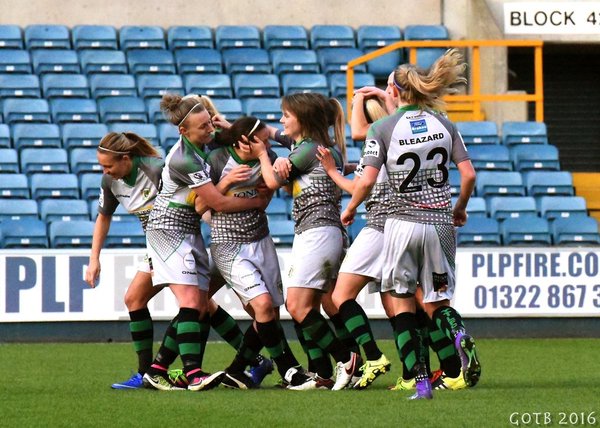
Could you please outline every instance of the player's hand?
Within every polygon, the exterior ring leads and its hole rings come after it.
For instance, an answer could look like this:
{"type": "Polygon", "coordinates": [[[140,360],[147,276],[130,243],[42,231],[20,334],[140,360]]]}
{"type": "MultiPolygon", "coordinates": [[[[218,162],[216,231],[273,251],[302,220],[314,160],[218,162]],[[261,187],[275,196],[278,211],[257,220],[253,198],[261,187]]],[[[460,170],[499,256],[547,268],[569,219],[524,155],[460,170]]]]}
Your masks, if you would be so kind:
{"type": "Polygon", "coordinates": [[[291,161],[286,157],[278,157],[275,161],[273,165],[274,170],[282,180],[287,180],[291,171],[292,167],[291,161]]]}
{"type": "Polygon", "coordinates": [[[325,170],[329,174],[336,170],[335,162],[331,153],[328,149],[322,146],[317,147],[318,152],[317,152],[316,156],[325,170]]]}
{"type": "Polygon", "coordinates": [[[226,182],[228,187],[234,184],[248,180],[252,174],[252,169],[250,166],[242,164],[235,167],[223,178],[226,182]]]}
{"type": "Polygon", "coordinates": [[[231,123],[226,120],[223,116],[217,114],[213,116],[211,120],[212,120],[213,127],[216,129],[227,129],[231,127],[231,123]]]}
{"type": "Polygon", "coordinates": [[[344,226],[348,226],[354,222],[354,219],[356,214],[356,210],[347,208],[342,212],[340,219],[341,217],[341,221],[344,226]]]}
{"type": "Polygon", "coordinates": [[[465,209],[460,209],[454,208],[453,213],[453,222],[454,226],[459,227],[463,227],[466,223],[468,218],[468,214],[467,214],[465,209]]]}
{"type": "Polygon", "coordinates": [[[101,268],[100,264],[98,260],[90,260],[85,275],[85,281],[91,288],[95,288],[98,282],[98,279],[100,274],[101,268]]]}

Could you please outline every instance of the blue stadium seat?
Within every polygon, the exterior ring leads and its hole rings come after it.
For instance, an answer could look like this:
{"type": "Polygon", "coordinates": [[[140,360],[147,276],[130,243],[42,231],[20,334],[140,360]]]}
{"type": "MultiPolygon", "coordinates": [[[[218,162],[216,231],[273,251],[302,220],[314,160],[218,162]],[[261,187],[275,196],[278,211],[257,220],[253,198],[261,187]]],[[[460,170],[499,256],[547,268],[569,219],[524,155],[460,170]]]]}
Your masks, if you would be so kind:
{"type": "Polygon", "coordinates": [[[80,183],[79,187],[81,190],[81,196],[83,200],[89,201],[98,199],[100,192],[101,182],[103,174],[99,173],[84,173],[79,176],[80,183]]]}
{"type": "Polygon", "coordinates": [[[586,200],[580,196],[542,196],[538,198],[538,208],[541,216],[549,220],[553,220],[557,218],[567,218],[576,217],[571,220],[575,222],[582,216],[587,216],[587,209],[586,200]]]}
{"type": "Polygon", "coordinates": [[[69,29],[63,25],[30,25],[24,28],[24,35],[25,45],[27,49],[71,49],[70,34],[69,29]]]}
{"type": "Polygon", "coordinates": [[[284,73],[320,73],[320,68],[316,53],[312,50],[294,49],[274,49],[270,51],[271,61],[273,65],[274,73],[281,75],[284,73]]]}
{"type": "Polygon", "coordinates": [[[294,237],[294,221],[290,220],[274,220],[269,222],[269,227],[271,236],[275,245],[290,246],[292,245],[294,237]]]}
{"type": "Polygon", "coordinates": [[[54,221],[49,224],[49,235],[50,243],[52,248],[87,248],[91,247],[94,227],[94,222],[87,220],[76,220],[72,221],[54,221]]]}
{"type": "Polygon", "coordinates": [[[19,123],[11,126],[14,147],[19,150],[26,147],[35,147],[58,148],[62,148],[62,142],[59,125],[53,124],[40,124],[36,123],[28,124],[19,123]]]}
{"type": "Polygon", "coordinates": [[[534,198],[530,196],[495,196],[488,199],[488,211],[491,217],[499,221],[502,221],[508,218],[519,218],[531,216],[537,216],[537,211],[536,202],[534,198]]]}
{"type": "Polygon", "coordinates": [[[510,146],[510,153],[516,170],[522,171],[537,170],[541,170],[560,171],[559,153],[558,150],[555,146],[548,144],[539,145],[533,148],[528,144],[515,144],[510,146]]]}
{"type": "Polygon", "coordinates": [[[272,74],[253,74],[241,73],[233,76],[233,82],[236,98],[255,97],[280,97],[280,91],[279,80],[277,76],[272,74]]]}
{"type": "MultiPolygon", "coordinates": [[[[387,78],[391,72],[400,64],[405,63],[403,50],[399,49],[373,59],[367,62],[367,71],[377,79],[387,80],[387,78]]],[[[373,49],[366,49],[365,54],[373,51],[373,49]]]]}
{"type": "Polygon", "coordinates": [[[136,76],[138,91],[141,97],[145,99],[150,98],[161,98],[166,93],[178,93],[183,95],[183,83],[182,78],[178,75],[161,74],[153,75],[144,74],[136,76]]]}
{"type": "Polygon", "coordinates": [[[69,173],[69,166],[67,152],[65,149],[59,148],[23,148],[20,153],[20,162],[21,172],[28,174],[41,173],[69,173]]]}
{"type": "Polygon", "coordinates": [[[499,195],[502,196],[525,196],[525,189],[523,183],[521,174],[517,172],[499,171],[482,171],[477,174],[476,188],[477,192],[477,196],[483,197],[499,195]]]}
{"type": "Polygon", "coordinates": [[[283,198],[273,197],[268,206],[267,207],[266,212],[270,221],[277,220],[289,220],[288,212],[287,207],[287,202],[283,198]]]}
{"type": "Polygon", "coordinates": [[[242,102],[238,99],[213,99],[213,103],[222,116],[229,121],[232,122],[244,115],[242,108],[242,102]]]}
{"type": "Polygon", "coordinates": [[[468,152],[473,165],[477,170],[500,171],[513,171],[513,162],[511,161],[510,152],[506,146],[496,145],[476,145],[469,147],[468,152]]]}
{"type": "MultiPolygon", "coordinates": [[[[0,188],[0,197],[4,198],[8,198],[29,199],[31,195],[26,174],[12,173],[4,173],[5,171],[1,170],[3,173],[0,188]]],[[[2,155],[0,155],[0,159],[2,159],[2,155]]],[[[0,149],[1,151],[5,149],[0,149]]]]}
{"type": "Polygon", "coordinates": [[[582,217],[577,217],[577,221],[567,218],[558,218],[553,221],[551,225],[551,229],[555,245],[574,246],[579,246],[600,245],[600,236],[598,232],[598,224],[597,220],[591,217],[582,217]]]}
{"type": "Polygon", "coordinates": [[[94,147],[98,146],[100,141],[108,131],[108,130],[105,124],[72,123],[71,123],[66,123],[60,126],[63,140],[63,146],[67,149],[78,147],[94,147]]]}
{"type": "Polygon", "coordinates": [[[83,200],[57,199],[44,199],[39,202],[39,208],[40,218],[48,223],[56,221],[90,220],[87,203],[83,200]]]}
{"type": "Polygon", "coordinates": [[[486,144],[499,144],[500,140],[496,123],[491,121],[466,121],[464,122],[456,122],[456,126],[462,137],[466,145],[486,144]]]}
{"type": "Polygon", "coordinates": [[[457,228],[457,246],[498,246],[502,245],[499,223],[495,219],[481,216],[477,216],[475,217],[470,217],[464,226],[457,228]]]}
{"type": "Polygon", "coordinates": [[[449,179],[450,191],[452,196],[458,196],[460,193],[460,189],[461,179],[460,174],[457,169],[450,169],[449,172],[449,179]]]}
{"type": "Polygon", "coordinates": [[[365,227],[366,223],[366,219],[361,217],[362,216],[356,216],[354,222],[350,225],[348,226],[347,230],[351,241],[354,241],[362,229],[365,227]]]}
{"type": "Polygon", "coordinates": [[[36,201],[28,199],[10,199],[0,198],[0,222],[8,220],[38,219],[39,217],[38,207],[36,201]]]}
{"type": "Polygon", "coordinates": [[[571,173],[564,171],[530,171],[522,174],[528,195],[532,196],[555,195],[569,196],[574,195],[573,179],[572,178],[571,173]]]}
{"type": "Polygon", "coordinates": [[[22,220],[7,220],[0,223],[0,248],[48,248],[48,238],[46,230],[46,223],[41,220],[33,219],[26,219],[22,220]]]}
{"type": "Polygon", "coordinates": [[[186,74],[184,78],[185,91],[187,94],[194,93],[202,95],[207,95],[213,98],[233,98],[233,92],[230,75],[226,74],[186,74]]]}
{"type": "Polygon", "coordinates": [[[216,47],[220,50],[232,48],[261,48],[259,29],[257,27],[249,25],[220,25],[215,30],[215,37],[216,47]]]}
{"type": "Polygon", "coordinates": [[[106,98],[98,99],[98,108],[102,122],[109,124],[113,122],[130,122],[147,123],[147,117],[145,105],[142,99],[135,97],[110,97],[106,98]]]}
{"type": "Polygon", "coordinates": [[[309,45],[307,31],[303,26],[297,25],[268,25],[263,28],[263,44],[265,49],[284,48],[289,48],[308,49],[309,45]]]}
{"type": "Polygon", "coordinates": [[[86,50],[79,52],[80,63],[83,73],[88,74],[100,73],[123,74],[128,73],[128,68],[124,52],[112,50],[86,50]]]}
{"type": "Polygon", "coordinates": [[[347,25],[314,25],[310,31],[310,40],[312,49],[331,48],[354,48],[356,45],[353,28],[347,25]]]}
{"type": "Polygon", "coordinates": [[[273,145],[272,144],[271,149],[277,156],[278,157],[288,157],[290,153],[290,149],[289,148],[278,145],[273,145]]]}
{"type": "Polygon", "coordinates": [[[163,113],[160,108],[161,98],[148,98],[144,100],[146,108],[148,115],[149,122],[157,125],[160,123],[166,122],[166,118],[165,118],[163,113]]]}
{"type": "Polygon", "coordinates": [[[325,96],[329,97],[329,87],[326,76],[324,74],[310,73],[287,73],[280,76],[283,93],[287,95],[300,92],[301,93],[314,92],[323,94],[325,96]]]}
{"type": "Polygon", "coordinates": [[[79,188],[76,174],[66,173],[35,173],[30,175],[30,185],[32,198],[38,200],[46,198],[56,198],[79,199],[79,188]]]}
{"type": "Polygon", "coordinates": [[[6,173],[18,173],[20,172],[18,160],[18,154],[16,149],[10,148],[0,148],[0,173],[2,173],[2,178],[4,179],[6,173]]]}
{"type": "Polygon", "coordinates": [[[102,166],[98,163],[97,156],[97,148],[72,148],[69,153],[71,172],[76,174],[91,173],[97,173],[102,172],[102,166]]]}
{"type": "MultiPolygon", "coordinates": [[[[11,140],[10,129],[8,125],[4,124],[0,124],[0,149],[3,148],[10,148],[11,146],[11,140]]],[[[1,156],[0,159],[1,161],[1,156]]]]}
{"type": "Polygon", "coordinates": [[[20,74],[0,74],[0,99],[7,98],[41,98],[41,90],[38,76],[34,75],[20,74]]]}
{"type": "Polygon", "coordinates": [[[120,28],[119,33],[119,45],[123,51],[127,51],[131,49],[166,49],[166,45],[164,33],[162,28],[158,26],[144,26],[128,25],[120,28]]]}
{"type": "Polygon", "coordinates": [[[404,30],[404,34],[405,40],[445,40],[449,39],[449,35],[448,31],[446,27],[442,25],[407,25],[404,30]]]}
{"type": "Polygon", "coordinates": [[[417,51],[417,56],[416,65],[421,68],[426,70],[430,68],[436,60],[443,56],[447,49],[445,48],[418,48],[417,51]]]}
{"type": "Polygon", "coordinates": [[[155,125],[147,123],[142,124],[140,123],[113,123],[108,126],[109,132],[132,132],[142,137],[147,140],[155,146],[159,145],[158,133],[155,125]]]}
{"type": "Polygon", "coordinates": [[[188,49],[179,49],[174,52],[174,56],[179,74],[196,73],[206,73],[219,74],[223,72],[222,55],[218,50],[206,48],[193,48],[188,49]]]}
{"type": "Polygon", "coordinates": [[[358,28],[356,32],[358,45],[359,49],[378,49],[402,40],[403,38],[402,33],[399,27],[392,25],[384,25],[380,26],[370,25],[363,25],[358,28]]]}
{"type": "MultiPolygon", "coordinates": [[[[131,214],[124,208],[122,204],[119,204],[116,209],[111,218],[112,222],[139,222],[138,216],[131,214]]],[[[98,206],[98,201],[92,201],[92,205],[91,210],[92,208],[94,213],[93,216],[93,220],[96,220],[97,216],[98,206]]]]}
{"type": "MultiPolygon", "coordinates": [[[[346,95],[347,87],[347,81],[345,73],[334,73],[329,75],[329,86],[332,97],[338,97],[346,95]]],[[[373,75],[366,73],[354,73],[354,88],[357,89],[366,86],[375,86],[375,79],[373,75]]]]}
{"type": "Polygon", "coordinates": [[[0,72],[5,73],[11,73],[26,74],[32,72],[32,67],[31,58],[29,52],[24,50],[19,50],[3,49],[0,58],[0,72]]]}
{"type": "Polygon", "coordinates": [[[167,31],[167,43],[169,49],[174,50],[185,48],[213,48],[214,45],[211,27],[205,26],[170,26],[167,31]]]}
{"type": "Polygon", "coordinates": [[[521,144],[548,144],[547,129],[545,123],[541,122],[510,122],[504,122],[502,126],[502,141],[504,145],[521,144]]]}
{"type": "Polygon", "coordinates": [[[60,124],[69,122],[82,123],[98,123],[98,112],[96,102],[91,99],[80,99],[56,98],[50,100],[50,104],[52,112],[52,118],[54,123],[60,124]]]}
{"type": "Polygon", "coordinates": [[[348,164],[349,163],[357,163],[360,161],[362,154],[360,149],[356,147],[347,147],[346,155],[348,164]]]}
{"type": "Polygon", "coordinates": [[[3,49],[23,49],[24,47],[22,34],[21,29],[18,25],[0,25],[0,47],[3,49]]]}
{"type": "Polygon", "coordinates": [[[121,222],[117,221],[112,223],[105,241],[105,248],[118,248],[127,247],[146,248],[146,238],[140,223],[139,221],[133,222],[121,222]]]}
{"type": "Polygon", "coordinates": [[[552,240],[549,227],[547,220],[539,217],[523,217],[521,218],[508,218],[501,223],[500,227],[503,239],[503,244],[507,246],[521,246],[528,245],[547,246],[552,245],[552,240]]]}
{"type": "MultiPolygon", "coordinates": [[[[474,217],[487,217],[487,208],[485,198],[473,196],[468,201],[466,210],[469,216],[469,218],[474,217]]],[[[454,206],[458,198],[456,197],[452,197],[452,206],[454,206]]]]}
{"type": "Polygon", "coordinates": [[[77,74],[81,72],[79,58],[76,51],[72,50],[52,49],[39,49],[31,52],[31,57],[34,71],[36,74],[53,73],[66,73],[77,74]]]}
{"type": "Polygon", "coordinates": [[[153,74],[175,74],[176,70],[174,58],[171,51],[164,49],[132,49],[127,52],[127,60],[130,72],[133,74],[144,74],[148,73],[153,74]]]}
{"type": "Polygon", "coordinates": [[[4,122],[8,124],[23,122],[28,123],[32,122],[45,123],[50,123],[51,119],[48,102],[44,99],[30,99],[8,98],[3,101],[3,112],[4,122]]]}
{"type": "Polygon", "coordinates": [[[263,121],[270,122],[277,121],[281,116],[281,98],[247,98],[242,101],[244,110],[247,116],[253,116],[263,121]]]}
{"type": "Polygon", "coordinates": [[[158,130],[160,145],[168,152],[171,147],[179,140],[180,136],[177,127],[169,123],[162,123],[158,125],[158,130]]]}
{"type": "Polygon", "coordinates": [[[41,81],[43,90],[44,98],[48,99],[57,97],[64,98],[89,98],[90,94],[88,81],[85,75],[77,74],[45,74],[41,76],[41,81]]]}
{"type": "Polygon", "coordinates": [[[73,43],[73,48],[77,50],[88,49],[118,49],[117,34],[115,27],[108,25],[78,25],[73,27],[71,31],[73,43]]]}
{"type": "MultiPolygon", "coordinates": [[[[326,74],[333,73],[345,73],[347,69],[347,63],[350,61],[363,55],[361,50],[354,48],[322,48],[317,53],[322,72],[326,74]]],[[[361,64],[353,68],[356,73],[366,73],[366,64],[361,64]]]]}
{"type": "Polygon", "coordinates": [[[97,99],[112,96],[132,96],[136,97],[138,94],[135,78],[131,75],[127,74],[110,74],[94,74],[89,77],[92,96],[97,99]]]}
{"type": "Polygon", "coordinates": [[[229,74],[242,73],[271,73],[271,65],[269,55],[266,50],[255,48],[238,48],[236,49],[228,49],[222,52],[222,57],[226,72],[229,74]]]}

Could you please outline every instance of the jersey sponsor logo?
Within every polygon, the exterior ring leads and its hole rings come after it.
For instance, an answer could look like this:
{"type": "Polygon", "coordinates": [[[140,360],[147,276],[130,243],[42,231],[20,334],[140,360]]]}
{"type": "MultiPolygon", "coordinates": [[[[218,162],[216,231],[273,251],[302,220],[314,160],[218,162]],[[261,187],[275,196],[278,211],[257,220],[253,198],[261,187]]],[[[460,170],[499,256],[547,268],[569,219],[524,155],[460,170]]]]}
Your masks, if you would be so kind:
{"type": "Polygon", "coordinates": [[[380,151],[380,147],[379,143],[375,140],[366,140],[363,152],[363,157],[371,156],[372,157],[379,157],[380,151]]]}
{"type": "Polygon", "coordinates": [[[102,188],[100,188],[99,198],[98,200],[98,204],[100,207],[104,207],[104,189],[102,188]]]}
{"type": "Polygon", "coordinates": [[[399,139],[398,142],[399,145],[407,145],[418,144],[433,141],[439,140],[443,139],[444,135],[443,133],[435,133],[437,134],[433,134],[421,137],[417,137],[408,139],[399,139]]]}
{"type": "Polygon", "coordinates": [[[422,133],[427,132],[427,125],[425,120],[418,120],[414,121],[410,121],[411,131],[414,134],[422,133]]]}
{"type": "Polygon", "coordinates": [[[209,176],[209,172],[210,171],[207,170],[203,171],[198,171],[191,173],[188,174],[188,176],[192,181],[195,184],[200,184],[210,179],[209,176]]]}
{"type": "Polygon", "coordinates": [[[188,253],[184,256],[183,261],[183,263],[186,268],[189,269],[194,269],[196,264],[193,254],[189,253],[188,253]]]}

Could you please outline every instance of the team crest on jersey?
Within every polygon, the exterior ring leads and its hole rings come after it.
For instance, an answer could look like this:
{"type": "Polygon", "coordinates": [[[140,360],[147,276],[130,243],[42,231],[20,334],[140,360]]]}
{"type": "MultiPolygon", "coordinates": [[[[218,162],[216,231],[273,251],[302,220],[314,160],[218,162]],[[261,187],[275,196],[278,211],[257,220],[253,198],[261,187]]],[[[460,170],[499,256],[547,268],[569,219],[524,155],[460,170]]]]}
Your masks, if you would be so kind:
{"type": "Polygon", "coordinates": [[[427,125],[425,120],[417,120],[413,121],[410,121],[411,131],[414,134],[422,133],[427,132],[427,125]]]}
{"type": "Polygon", "coordinates": [[[148,199],[148,198],[150,194],[150,189],[146,189],[148,188],[144,189],[143,188],[142,194],[144,198],[144,199],[148,199]]]}
{"type": "Polygon", "coordinates": [[[379,143],[375,140],[366,140],[364,147],[363,153],[363,157],[371,156],[374,157],[379,157],[380,152],[380,148],[379,143]]]}
{"type": "Polygon", "coordinates": [[[198,171],[191,173],[189,173],[188,176],[192,181],[195,184],[200,184],[208,180],[209,180],[209,171],[207,170],[200,170],[202,171],[198,171]]]}

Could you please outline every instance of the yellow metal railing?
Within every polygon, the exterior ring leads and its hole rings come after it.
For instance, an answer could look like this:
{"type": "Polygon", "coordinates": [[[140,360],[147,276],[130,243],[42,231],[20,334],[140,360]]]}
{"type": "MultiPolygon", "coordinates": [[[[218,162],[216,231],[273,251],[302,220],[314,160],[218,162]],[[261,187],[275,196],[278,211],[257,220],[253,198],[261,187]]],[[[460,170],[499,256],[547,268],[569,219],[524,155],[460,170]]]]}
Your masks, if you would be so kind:
{"type": "Polygon", "coordinates": [[[377,57],[401,48],[409,48],[409,63],[416,64],[417,48],[436,47],[448,47],[468,48],[472,49],[470,64],[471,75],[470,80],[469,95],[449,95],[444,98],[447,102],[466,102],[473,103],[474,120],[483,120],[481,102],[522,101],[535,102],[535,120],[541,123],[544,119],[543,100],[543,75],[542,50],[543,42],[534,40],[444,40],[442,41],[401,41],[391,44],[352,60],[347,65],[347,102],[348,120],[351,114],[351,104],[354,87],[354,67],[369,61],[377,57]],[[533,94],[481,94],[480,48],[487,47],[530,47],[534,49],[534,70],[535,88],[533,94]]]}

